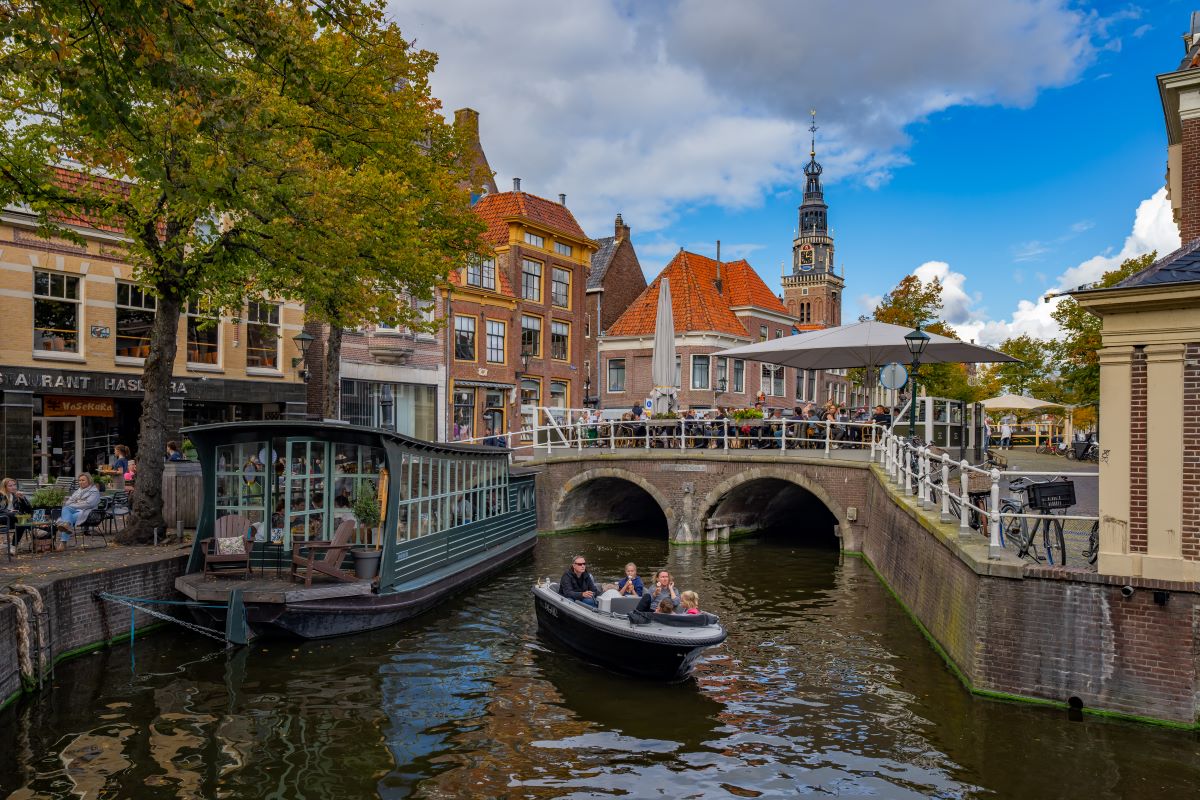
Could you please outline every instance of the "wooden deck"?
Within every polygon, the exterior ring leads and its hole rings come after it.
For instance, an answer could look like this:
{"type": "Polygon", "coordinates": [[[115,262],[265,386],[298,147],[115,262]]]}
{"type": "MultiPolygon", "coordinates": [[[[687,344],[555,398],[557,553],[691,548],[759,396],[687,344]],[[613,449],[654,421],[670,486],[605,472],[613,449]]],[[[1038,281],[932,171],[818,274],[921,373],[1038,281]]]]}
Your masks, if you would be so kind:
{"type": "Polygon", "coordinates": [[[372,582],[368,580],[349,582],[322,581],[314,580],[312,587],[305,587],[303,583],[291,581],[287,578],[265,577],[254,576],[248,579],[229,577],[206,578],[201,572],[178,577],[175,582],[176,589],[195,601],[226,603],[232,589],[242,589],[244,603],[294,603],[312,600],[368,595],[372,593],[372,582]]]}

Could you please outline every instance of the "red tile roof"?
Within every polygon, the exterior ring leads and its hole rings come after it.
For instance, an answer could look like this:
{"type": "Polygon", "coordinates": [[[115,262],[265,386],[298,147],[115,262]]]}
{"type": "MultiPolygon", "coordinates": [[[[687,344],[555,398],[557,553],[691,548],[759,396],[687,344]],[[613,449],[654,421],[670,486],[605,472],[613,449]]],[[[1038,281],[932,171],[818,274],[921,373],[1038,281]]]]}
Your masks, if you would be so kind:
{"type": "Polygon", "coordinates": [[[710,331],[745,337],[749,335],[745,326],[732,310],[732,306],[749,306],[781,314],[788,314],[785,308],[746,261],[726,262],[721,263],[722,292],[718,293],[716,286],[718,264],[714,259],[681,250],[647,288],[618,319],[607,333],[613,336],[653,335],[655,327],[659,289],[663,277],[669,277],[675,333],[710,331]]]}
{"type": "MultiPolygon", "coordinates": [[[[125,197],[130,194],[131,184],[116,179],[99,176],[89,175],[81,171],[62,167],[54,167],[52,181],[61,188],[73,193],[81,192],[119,195],[125,197]]],[[[72,214],[53,214],[52,218],[55,223],[75,226],[114,233],[125,233],[124,227],[101,220],[99,216],[83,212],[72,214]]]]}
{"type": "Polygon", "coordinates": [[[580,239],[589,240],[567,207],[559,203],[524,192],[506,192],[486,195],[472,207],[488,226],[483,238],[495,246],[507,245],[509,241],[508,220],[515,219],[530,222],[539,227],[580,239]]]}

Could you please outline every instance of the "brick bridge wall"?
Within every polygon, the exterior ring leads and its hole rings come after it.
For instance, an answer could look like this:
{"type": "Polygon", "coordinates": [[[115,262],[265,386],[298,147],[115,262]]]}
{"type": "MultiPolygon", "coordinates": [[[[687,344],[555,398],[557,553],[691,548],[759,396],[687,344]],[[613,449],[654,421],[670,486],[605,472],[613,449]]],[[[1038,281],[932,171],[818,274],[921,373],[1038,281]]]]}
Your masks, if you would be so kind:
{"type": "MultiPolygon", "coordinates": [[[[1018,562],[1008,556],[996,561],[988,559],[987,540],[975,532],[960,537],[956,526],[939,524],[894,489],[880,469],[863,464],[786,456],[686,457],[652,452],[636,455],[557,456],[538,460],[538,520],[541,530],[557,529],[571,493],[599,479],[623,479],[642,487],[664,510],[672,542],[701,543],[714,534],[703,526],[706,513],[725,492],[756,478],[780,478],[811,490],[837,519],[843,550],[860,552],[939,647],[968,686],[979,694],[1011,696],[1063,704],[1077,697],[1085,709],[1190,726],[1200,720],[1200,585],[1057,570],[1018,562]],[[1168,592],[1165,603],[1155,602],[1155,590],[1168,592]],[[1133,587],[1132,596],[1122,596],[1124,586],[1133,587]]],[[[604,493],[590,500],[598,514],[607,511],[604,493]]]]}

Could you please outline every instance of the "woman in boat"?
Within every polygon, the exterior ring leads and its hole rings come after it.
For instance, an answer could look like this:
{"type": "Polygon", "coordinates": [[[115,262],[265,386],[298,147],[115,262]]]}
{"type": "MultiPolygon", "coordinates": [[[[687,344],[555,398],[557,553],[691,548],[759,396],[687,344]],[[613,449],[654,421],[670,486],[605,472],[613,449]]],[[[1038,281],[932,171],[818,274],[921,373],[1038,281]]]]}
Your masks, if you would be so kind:
{"type": "Polygon", "coordinates": [[[678,604],[680,597],[669,571],[663,569],[656,573],[654,585],[644,593],[637,610],[648,612],[656,608],[663,598],[671,600],[673,605],[678,604]]]}

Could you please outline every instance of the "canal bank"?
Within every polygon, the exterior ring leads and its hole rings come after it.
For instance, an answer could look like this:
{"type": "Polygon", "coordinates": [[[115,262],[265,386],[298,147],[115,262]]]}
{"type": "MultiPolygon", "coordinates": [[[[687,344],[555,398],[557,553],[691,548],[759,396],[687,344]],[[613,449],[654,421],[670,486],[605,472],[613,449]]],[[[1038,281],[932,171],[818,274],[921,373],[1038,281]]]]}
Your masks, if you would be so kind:
{"type": "Polygon", "coordinates": [[[125,547],[91,548],[69,553],[22,557],[0,569],[0,580],[5,588],[0,591],[0,693],[0,710],[12,703],[26,691],[34,691],[51,675],[55,666],[65,660],[130,638],[132,612],[138,633],[153,627],[159,621],[149,615],[98,599],[99,592],[138,598],[175,599],[174,579],[184,573],[189,545],[164,547],[125,547]]]}
{"type": "Polygon", "coordinates": [[[1200,709],[1200,635],[1195,624],[1200,617],[1200,588],[1196,584],[1113,576],[1030,564],[1005,553],[998,559],[989,559],[986,538],[973,531],[961,535],[958,525],[941,523],[890,483],[883,469],[873,467],[866,500],[866,523],[857,542],[844,541],[848,551],[861,555],[970,691],[981,696],[1046,704],[1167,726],[1196,730],[1200,709]]]}

